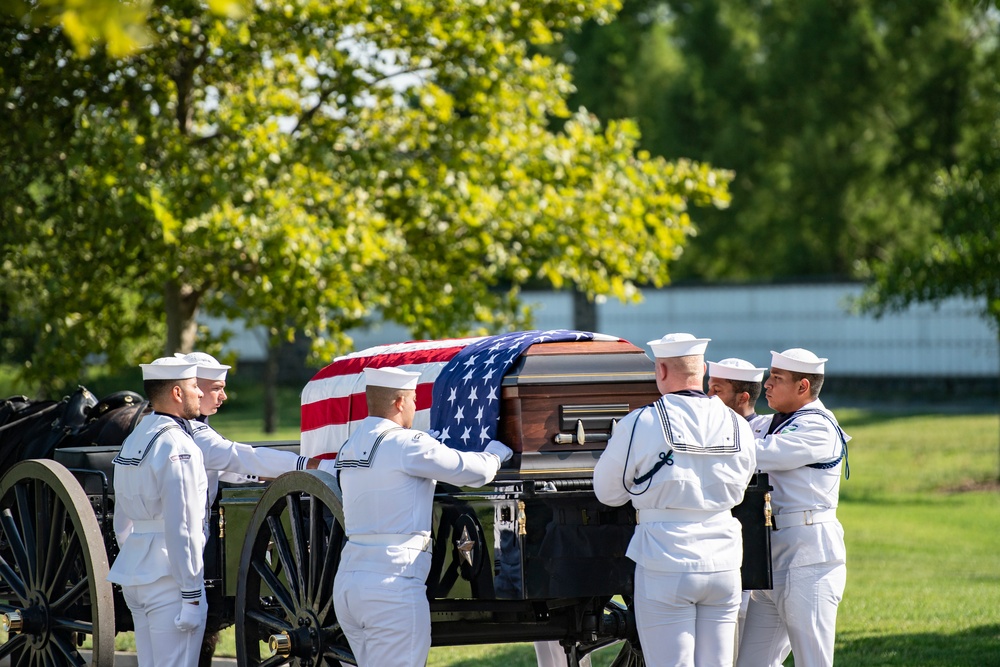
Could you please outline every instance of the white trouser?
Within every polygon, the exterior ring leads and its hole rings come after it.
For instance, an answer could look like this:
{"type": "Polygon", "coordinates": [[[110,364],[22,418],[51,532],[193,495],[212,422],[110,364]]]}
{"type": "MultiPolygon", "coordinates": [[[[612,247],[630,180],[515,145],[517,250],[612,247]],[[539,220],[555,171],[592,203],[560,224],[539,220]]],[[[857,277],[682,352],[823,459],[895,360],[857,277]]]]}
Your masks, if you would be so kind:
{"type": "Polygon", "coordinates": [[[829,667],[833,665],[837,610],[846,585],[846,565],[842,563],[823,563],[774,571],[772,590],[756,590],[752,592],[738,657],[737,667],[780,667],[790,652],[794,655],[796,667],[829,667]]]}
{"type": "Polygon", "coordinates": [[[368,572],[341,572],[337,573],[334,585],[334,604],[337,617],[360,667],[424,667],[428,658],[431,641],[431,627],[429,607],[424,581],[408,577],[400,577],[368,572]]]}
{"type": "MultiPolygon", "coordinates": [[[[540,641],[534,643],[534,648],[538,667],[567,667],[569,659],[564,647],[557,641],[540,641]]],[[[579,660],[580,667],[591,667],[591,660],[589,655],[588,655],[579,660]]]]}
{"type": "Polygon", "coordinates": [[[731,666],[735,648],[736,624],[741,594],[741,578],[739,570],[716,572],[656,572],[637,565],[635,577],[635,604],[637,625],[644,656],[649,667],[710,667],[731,666]]]}
{"type": "Polygon", "coordinates": [[[135,628],[135,639],[138,666],[146,667],[197,667],[207,616],[207,602],[203,590],[199,607],[202,612],[202,623],[196,630],[189,632],[179,630],[175,624],[175,619],[180,613],[182,601],[179,587],[173,577],[165,576],[149,584],[139,585],[126,585],[122,587],[124,598],[132,614],[135,628]]]}

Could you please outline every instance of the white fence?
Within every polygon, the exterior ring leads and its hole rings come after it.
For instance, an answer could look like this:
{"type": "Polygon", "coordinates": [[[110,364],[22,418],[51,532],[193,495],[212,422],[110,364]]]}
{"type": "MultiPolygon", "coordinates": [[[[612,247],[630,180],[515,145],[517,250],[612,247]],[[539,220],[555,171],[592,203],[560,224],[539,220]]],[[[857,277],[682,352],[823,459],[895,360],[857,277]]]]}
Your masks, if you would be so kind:
{"type": "MultiPolygon", "coordinates": [[[[848,301],[861,293],[861,285],[851,283],[811,285],[674,287],[645,291],[643,303],[627,305],[611,300],[597,305],[598,331],[622,337],[640,346],[669,332],[687,332],[712,339],[707,355],[709,361],[736,356],[765,367],[769,365],[770,351],[802,346],[828,359],[827,375],[862,377],[956,377],[996,378],[1000,372],[1000,337],[980,313],[979,303],[966,299],[951,299],[937,306],[920,305],[878,319],[850,313],[848,301]]],[[[535,305],[535,328],[573,328],[572,296],[565,292],[528,292],[524,301],[535,305]]],[[[406,330],[394,325],[385,325],[351,332],[357,349],[410,338],[406,330]]],[[[235,336],[230,345],[247,361],[263,359],[264,349],[255,336],[246,333],[235,336]]]]}

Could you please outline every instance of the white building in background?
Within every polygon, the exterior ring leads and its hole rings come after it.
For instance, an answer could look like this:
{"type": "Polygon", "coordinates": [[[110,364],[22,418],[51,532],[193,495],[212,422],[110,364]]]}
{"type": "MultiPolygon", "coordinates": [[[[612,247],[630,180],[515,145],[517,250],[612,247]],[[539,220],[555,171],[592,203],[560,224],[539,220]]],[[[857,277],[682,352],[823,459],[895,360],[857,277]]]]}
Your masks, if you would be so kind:
{"type": "MultiPolygon", "coordinates": [[[[880,319],[850,312],[849,301],[862,293],[862,286],[855,283],[828,284],[670,287],[658,290],[644,290],[644,302],[626,305],[612,299],[597,305],[598,332],[619,336],[641,347],[668,332],[687,332],[712,339],[707,356],[711,361],[736,356],[763,367],[769,366],[770,351],[802,346],[830,360],[826,369],[829,376],[896,378],[920,378],[935,377],[996,379],[1000,373],[1000,336],[981,315],[980,301],[952,298],[938,305],[919,304],[899,313],[889,313],[880,319]]],[[[535,306],[535,329],[573,328],[573,306],[570,292],[524,292],[524,301],[535,306]]],[[[357,349],[410,339],[408,332],[395,324],[384,324],[350,332],[357,349]]],[[[236,332],[228,344],[243,361],[262,361],[267,353],[264,338],[246,330],[236,332]]],[[[210,328],[219,329],[223,323],[206,321],[210,328]]]]}

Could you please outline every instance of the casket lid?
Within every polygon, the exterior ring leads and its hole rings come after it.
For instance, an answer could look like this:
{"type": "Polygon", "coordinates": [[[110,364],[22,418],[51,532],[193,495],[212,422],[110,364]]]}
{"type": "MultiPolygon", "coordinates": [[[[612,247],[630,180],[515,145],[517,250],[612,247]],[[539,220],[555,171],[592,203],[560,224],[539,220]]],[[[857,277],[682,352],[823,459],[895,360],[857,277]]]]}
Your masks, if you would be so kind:
{"type": "Polygon", "coordinates": [[[503,388],[530,385],[589,384],[635,382],[655,382],[655,370],[653,362],[642,349],[626,341],[593,341],[537,343],[529,347],[507,372],[501,384],[503,388]]]}

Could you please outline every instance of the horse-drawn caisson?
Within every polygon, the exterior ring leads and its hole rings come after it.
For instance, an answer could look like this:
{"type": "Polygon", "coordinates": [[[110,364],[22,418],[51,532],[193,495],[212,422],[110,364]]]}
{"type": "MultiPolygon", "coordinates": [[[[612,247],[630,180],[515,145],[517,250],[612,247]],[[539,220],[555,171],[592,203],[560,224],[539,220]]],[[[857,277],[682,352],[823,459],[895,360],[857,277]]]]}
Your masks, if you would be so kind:
{"type": "MultiPolygon", "coordinates": [[[[618,418],[658,398],[652,362],[640,348],[620,339],[576,332],[527,332],[521,339],[503,338],[504,355],[480,353],[502,338],[414,342],[367,349],[336,360],[313,377],[303,392],[302,442],[256,444],[331,456],[365,414],[363,368],[370,365],[397,366],[421,372],[415,428],[432,428],[447,445],[473,449],[487,431],[516,452],[491,485],[480,489],[438,488],[435,499],[433,565],[428,581],[434,645],[561,640],[572,664],[595,649],[622,641],[614,665],[644,665],[630,608],[633,567],[624,554],[636,522],[631,506],[612,508],[598,502],[592,490],[592,470],[618,418]],[[461,386],[482,385],[471,402],[461,406],[461,386]]],[[[112,523],[114,504],[112,458],[146,406],[139,396],[125,391],[99,402],[83,389],[68,400],[41,404],[18,397],[0,403],[0,455],[5,473],[0,481],[0,607],[7,633],[0,650],[15,665],[113,665],[115,633],[131,629],[131,616],[121,596],[105,578],[117,549],[112,523]]],[[[242,665],[323,665],[356,664],[333,611],[332,590],[343,540],[341,499],[335,476],[319,471],[291,472],[267,483],[223,487],[211,517],[206,569],[210,630],[235,625],[238,663],[242,665]]],[[[744,587],[770,587],[766,478],[752,481],[743,504],[734,511],[745,529],[744,587]]]]}

